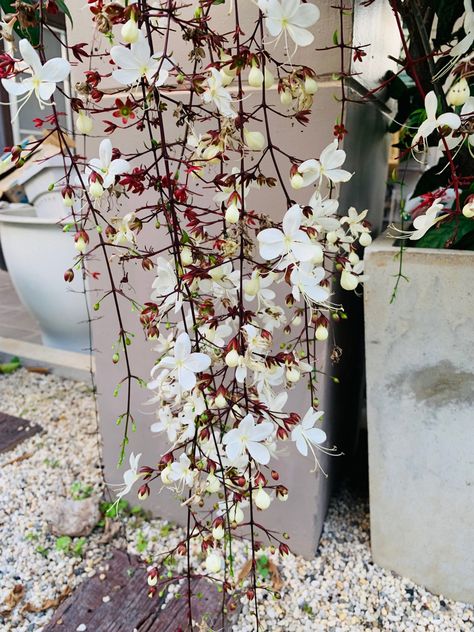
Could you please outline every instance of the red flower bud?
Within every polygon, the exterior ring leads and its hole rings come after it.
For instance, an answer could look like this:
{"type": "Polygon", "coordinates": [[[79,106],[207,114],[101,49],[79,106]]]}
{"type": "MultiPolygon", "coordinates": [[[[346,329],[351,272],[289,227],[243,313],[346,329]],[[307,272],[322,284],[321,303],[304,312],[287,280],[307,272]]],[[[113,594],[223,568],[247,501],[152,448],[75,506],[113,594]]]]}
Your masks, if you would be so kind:
{"type": "Polygon", "coordinates": [[[69,283],[73,281],[74,277],[74,271],[71,269],[69,269],[65,271],[64,276],[64,280],[69,283]]]}

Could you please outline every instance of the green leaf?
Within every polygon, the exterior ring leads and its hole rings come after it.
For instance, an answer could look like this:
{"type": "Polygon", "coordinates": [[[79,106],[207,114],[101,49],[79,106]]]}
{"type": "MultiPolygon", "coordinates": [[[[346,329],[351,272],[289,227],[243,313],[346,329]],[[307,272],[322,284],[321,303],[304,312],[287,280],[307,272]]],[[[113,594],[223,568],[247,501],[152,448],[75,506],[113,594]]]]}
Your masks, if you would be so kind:
{"type": "Polygon", "coordinates": [[[336,29],[333,34],[332,39],[334,45],[337,46],[339,45],[338,35],[338,31],[336,29]]]}
{"type": "Polygon", "coordinates": [[[452,215],[448,220],[434,226],[420,239],[415,243],[415,247],[420,248],[433,248],[438,249],[451,248],[472,250],[474,242],[474,220],[467,218],[462,215],[452,215]]]}
{"type": "Polygon", "coordinates": [[[56,0],[56,3],[61,11],[68,17],[71,23],[73,26],[73,22],[71,14],[66,4],[65,0],[56,0]]]}

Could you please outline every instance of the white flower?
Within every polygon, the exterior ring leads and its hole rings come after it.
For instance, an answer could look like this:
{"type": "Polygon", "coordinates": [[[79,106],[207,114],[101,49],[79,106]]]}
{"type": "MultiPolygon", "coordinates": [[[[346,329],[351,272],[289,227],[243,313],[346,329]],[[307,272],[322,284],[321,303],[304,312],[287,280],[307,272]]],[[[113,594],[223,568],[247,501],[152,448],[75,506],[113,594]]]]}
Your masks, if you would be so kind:
{"type": "Polygon", "coordinates": [[[243,281],[244,298],[248,301],[252,301],[257,296],[258,305],[260,306],[260,301],[267,304],[275,298],[275,291],[268,289],[274,283],[274,274],[270,273],[266,277],[262,277],[258,270],[254,270],[251,275],[250,279],[243,281]]]}
{"type": "Polygon", "coordinates": [[[162,306],[163,310],[174,304],[174,312],[176,313],[181,309],[182,303],[182,298],[178,292],[177,296],[177,279],[175,270],[172,264],[166,258],[159,256],[156,262],[156,276],[152,284],[153,291],[151,295],[152,300],[164,299],[162,306]]]}
{"type": "Polygon", "coordinates": [[[452,129],[458,129],[461,124],[461,120],[459,116],[452,112],[444,113],[437,117],[436,114],[438,106],[437,96],[434,91],[431,91],[426,94],[424,104],[427,117],[420,126],[413,140],[413,146],[417,147],[417,145],[421,138],[426,145],[426,140],[432,133],[436,129],[440,127],[446,126],[452,129]]]}
{"type": "Polygon", "coordinates": [[[307,301],[322,304],[329,296],[329,292],[327,288],[321,287],[320,282],[325,278],[325,270],[321,267],[313,268],[304,263],[301,267],[295,267],[292,271],[290,277],[290,281],[293,287],[292,294],[296,301],[299,301],[302,295],[307,301]]]}
{"type": "Polygon", "coordinates": [[[339,228],[340,224],[339,220],[334,216],[337,211],[339,203],[336,199],[327,199],[323,200],[319,191],[315,191],[308,202],[312,209],[312,215],[304,221],[309,225],[315,228],[319,232],[328,232],[337,230],[339,228]]]}
{"type": "Polygon", "coordinates": [[[439,203],[442,198],[437,198],[427,210],[425,214],[416,216],[413,222],[414,231],[401,231],[395,227],[396,231],[402,234],[395,237],[403,239],[408,237],[411,240],[417,240],[424,236],[428,230],[438,222],[445,218],[446,214],[438,216],[438,213],[444,208],[442,204],[439,203]]]}
{"type": "Polygon", "coordinates": [[[230,94],[223,86],[222,76],[216,68],[211,68],[210,70],[211,76],[206,80],[207,88],[201,97],[205,104],[214,103],[214,104],[222,116],[230,118],[235,118],[238,114],[231,108],[232,98],[230,94]]]}
{"type": "Polygon", "coordinates": [[[188,456],[184,453],[180,455],[179,461],[174,461],[171,465],[171,470],[168,476],[172,481],[177,482],[180,489],[182,490],[186,484],[190,488],[193,484],[196,472],[190,468],[191,462],[188,456]]]}
{"type": "Polygon", "coordinates": [[[158,368],[170,369],[176,375],[179,385],[183,391],[188,391],[193,389],[196,384],[196,374],[207,369],[211,364],[211,360],[208,355],[201,353],[191,353],[191,342],[187,333],[183,332],[177,337],[173,351],[173,355],[169,355],[162,358],[158,365],[158,368]]]}
{"type": "Polygon", "coordinates": [[[312,159],[307,160],[300,164],[296,173],[291,180],[292,188],[300,188],[308,186],[317,181],[321,182],[323,176],[333,183],[347,182],[353,175],[349,172],[340,168],[344,162],[346,157],[345,151],[338,148],[338,143],[336,138],[321,152],[319,161],[312,159]]]}
{"type": "Polygon", "coordinates": [[[127,243],[127,242],[133,244],[135,240],[134,234],[129,225],[135,221],[135,212],[130,213],[126,214],[123,218],[119,217],[111,219],[111,223],[115,226],[116,232],[113,236],[112,243],[116,245],[123,245],[127,243]]]}
{"type": "Polygon", "coordinates": [[[340,220],[341,225],[347,224],[350,231],[353,236],[357,238],[359,234],[368,230],[361,224],[368,214],[368,210],[364,210],[359,215],[354,207],[350,207],[348,210],[348,214],[340,220]]]}
{"type": "Polygon", "coordinates": [[[150,428],[151,432],[156,433],[166,431],[168,439],[173,444],[176,442],[180,425],[179,419],[173,416],[172,412],[169,406],[164,406],[158,410],[157,414],[159,421],[152,424],[150,428]]]}
{"type": "Polygon", "coordinates": [[[449,52],[449,55],[455,58],[458,58],[468,52],[474,42],[474,13],[472,5],[472,0],[464,0],[464,8],[465,10],[463,23],[463,27],[465,34],[464,38],[457,43],[449,52]]]}
{"type": "Polygon", "coordinates": [[[118,45],[111,48],[110,53],[111,58],[120,68],[112,72],[113,78],[119,83],[123,85],[131,85],[136,83],[144,76],[150,84],[153,83],[157,86],[161,86],[168,80],[169,72],[173,66],[167,59],[161,59],[162,53],[158,52],[151,56],[147,38],[140,32],[138,39],[130,48],[118,45]]]}
{"type": "Polygon", "coordinates": [[[118,500],[130,492],[134,483],[141,477],[138,473],[138,464],[141,457],[141,453],[136,455],[132,452],[129,458],[129,462],[130,468],[124,472],[123,477],[123,484],[122,488],[116,495],[118,500]]]}
{"type": "Polygon", "coordinates": [[[240,422],[238,427],[231,430],[224,435],[222,441],[226,448],[227,457],[232,461],[247,451],[254,460],[259,463],[264,465],[268,463],[270,459],[270,453],[267,447],[259,442],[268,438],[274,430],[274,425],[270,422],[266,422],[256,425],[253,416],[249,412],[240,422]]]}
{"type": "Polygon", "coordinates": [[[265,16],[265,26],[271,36],[279,38],[284,34],[286,40],[287,35],[292,39],[296,46],[308,46],[314,41],[314,35],[307,29],[315,24],[318,20],[320,16],[319,8],[315,5],[308,3],[302,3],[298,0],[259,0],[258,4],[265,16]]]}
{"type": "Polygon", "coordinates": [[[313,450],[311,446],[318,446],[326,441],[326,433],[319,428],[314,427],[315,423],[321,418],[324,413],[321,411],[316,411],[311,407],[310,407],[300,423],[292,430],[291,439],[295,442],[297,450],[304,456],[307,456],[308,452],[308,445],[314,455],[313,450]]]}
{"type": "Polygon", "coordinates": [[[48,101],[53,94],[57,86],[56,84],[64,81],[70,72],[70,66],[69,62],[61,58],[54,58],[49,60],[42,66],[38,53],[33,48],[27,39],[22,39],[19,43],[19,47],[23,60],[28,65],[24,72],[29,72],[31,76],[19,81],[12,79],[2,79],[2,84],[7,92],[12,95],[17,96],[25,95],[21,100],[23,105],[34,92],[41,109],[49,105],[48,101]]]}
{"type": "Polygon", "coordinates": [[[303,261],[309,261],[316,253],[316,248],[311,242],[308,235],[300,229],[302,218],[302,212],[299,205],[293,205],[285,214],[282,224],[282,230],[274,228],[265,229],[257,235],[260,254],[263,259],[270,260],[280,258],[280,265],[286,267],[291,263],[295,263],[303,261]]]}
{"type": "Polygon", "coordinates": [[[123,159],[118,159],[112,160],[112,142],[107,138],[102,140],[99,147],[99,158],[92,159],[89,164],[91,170],[101,176],[102,180],[102,186],[105,190],[114,184],[116,176],[129,172],[131,168],[130,163],[123,159]]]}

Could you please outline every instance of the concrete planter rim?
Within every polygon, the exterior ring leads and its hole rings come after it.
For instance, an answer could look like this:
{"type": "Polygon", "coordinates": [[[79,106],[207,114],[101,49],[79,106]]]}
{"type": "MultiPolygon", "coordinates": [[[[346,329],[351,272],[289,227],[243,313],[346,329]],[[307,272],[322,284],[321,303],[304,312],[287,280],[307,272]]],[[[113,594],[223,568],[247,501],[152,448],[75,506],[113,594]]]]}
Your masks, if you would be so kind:
{"type": "Polygon", "coordinates": [[[61,230],[63,225],[68,224],[66,220],[51,218],[46,218],[38,217],[35,207],[28,204],[10,204],[4,208],[0,208],[0,223],[13,224],[40,225],[56,225],[61,230]]]}
{"type": "MultiPolygon", "coordinates": [[[[444,256],[449,257],[458,256],[462,256],[466,257],[474,255],[474,250],[447,249],[437,248],[425,248],[407,247],[404,251],[404,257],[409,256],[423,255],[426,256],[444,256]]],[[[365,252],[369,253],[374,252],[393,252],[395,256],[400,250],[399,244],[395,243],[394,237],[389,237],[387,233],[384,233],[375,238],[371,245],[366,248],[365,252]]]]}

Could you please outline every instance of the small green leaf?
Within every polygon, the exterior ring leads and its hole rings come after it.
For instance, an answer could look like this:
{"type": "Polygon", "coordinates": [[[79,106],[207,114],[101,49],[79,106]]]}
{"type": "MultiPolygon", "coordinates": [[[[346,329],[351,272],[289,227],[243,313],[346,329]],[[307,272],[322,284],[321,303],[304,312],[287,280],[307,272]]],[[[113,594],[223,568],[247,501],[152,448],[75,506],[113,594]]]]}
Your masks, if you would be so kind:
{"type": "Polygon", "coordinates": [[[65,0],[56,0],[56,3],[60,9],[69,19],[71,23],[73,26],[73,22],[71,14],[68,7],[67,6],[65,0]]]}

